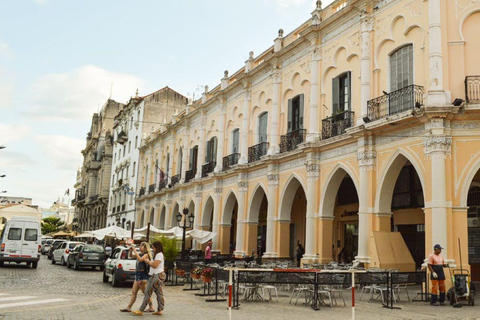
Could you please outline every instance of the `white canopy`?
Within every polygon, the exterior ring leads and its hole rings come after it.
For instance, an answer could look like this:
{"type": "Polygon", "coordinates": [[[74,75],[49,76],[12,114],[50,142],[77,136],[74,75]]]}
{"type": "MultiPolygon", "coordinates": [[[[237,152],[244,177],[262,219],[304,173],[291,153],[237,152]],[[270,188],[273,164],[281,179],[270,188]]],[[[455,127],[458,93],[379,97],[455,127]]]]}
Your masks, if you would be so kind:
{"type": "Polygon", "coordinates": [[[208,241],[216,236],[216,233],[208,231],[196,229],[195,229],[187,232],[192,238],[201,244],[208,242],[208,241]]]}
{"type": "Polygon", "coordinates": [[[131,232],[117,226],[114,225],[109,227],[97,230],[92,231],[93,236],[98,239],[102,240],[106,237],[112,237],[120,239],[123,238],[130,238],[131,234],[131,232]]]}
{"type": "MultiPolygon", "coordinates": [[[[161,230],[151,225],[150,226],[150,232],[157,233],[161,233],[165,232],[165,230],[161,230]]],[[[145,226],[139,229],[136,229],[133,231],[137,232],[142,233],[147,231],[148,226],[145,226]]]]}
{"type": "Polygon", "coordinates": [[[93,235],[91,231],[86,231],[74,237],[75,238],[88,238],[93,237],[93,235]]]}
{"type": "MultiPolygon", "coordinates": [[[[186,231],[186,238],[190,237],[196,241],[201,244],[205,243],[216,236],[216,233],[208,231],[197,229],[186,231]]],[[[150,233],[159,234],[171,238],[182,239],[183,235],[183,229],[177,226],[167,230],[161,230],[155,227],[150,226],[150,233]]],[[[135,229],[134,239],[140,239],[146,232],[147,228],[146,226],[139,229],[135,229]]]]}

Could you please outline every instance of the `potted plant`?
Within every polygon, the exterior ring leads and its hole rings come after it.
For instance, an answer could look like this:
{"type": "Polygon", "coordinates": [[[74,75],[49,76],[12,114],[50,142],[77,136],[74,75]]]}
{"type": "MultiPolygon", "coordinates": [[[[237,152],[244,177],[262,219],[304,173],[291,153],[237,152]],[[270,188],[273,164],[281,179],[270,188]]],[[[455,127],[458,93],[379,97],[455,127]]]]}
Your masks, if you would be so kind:
{"type": "Polygon", "coordinates": [[[191,278],[194,279],[198,279],[196,280],[200,279],[202,273],[202,269],[199,267],[197,267],[191,271],[191,278]]]}
{"type": "Polygon", "coordinates": [[[210,268],[204,268],[202,271],[201,276],[202,280],[204,283],[208,283],[212,281],[212,278],[214,274],[214,270],[210,268]]]}
{"type": "Polygon", "coordinates": [[[184,277],[186,273],[186,271],[182,269],[175,268],[174,271],[175,269],[175,274],[180,277],[184,277]]]}

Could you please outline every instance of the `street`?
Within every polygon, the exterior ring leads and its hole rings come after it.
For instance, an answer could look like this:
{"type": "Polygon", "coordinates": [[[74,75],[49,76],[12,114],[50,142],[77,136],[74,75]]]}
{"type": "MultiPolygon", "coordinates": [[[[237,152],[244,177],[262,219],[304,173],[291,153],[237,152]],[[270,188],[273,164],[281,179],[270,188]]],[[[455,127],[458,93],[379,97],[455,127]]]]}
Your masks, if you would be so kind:
{"type": "MultiPolygon", "coordinates": [[[[135,317],[131,314],[118,312],[120,308],[126,307],[130,296],[130,285],[114,288],[109,283],[102,283],[102,271],[87,268],[77,271],[58,265],[52,265],[46,256],[42,256],[37,270],[21,265],[7,265],[0,269],[0,319],[131,319],[135,317]]],[[[232,319],[308,319],[312,317],[323,319],[351,319],[350,296],[349,291],[345,289],[344,294],[348,307],[344,307],[341,301],[332,308],[323,305],[318,312],[302,305],[303,298],[299,298],[298,305],[288,303],[289,293],[279,292],[279,301],[259,302],[241,302],[240,309],[232,311],[232,319]]],[[[397,304],[402,310],[383,309],[378,301],[369,303],[365,297],[359,303],[357,294],[356,319],[437,319],[441,313],[441,319],[474,319],[479,317],[480,307],[464,307],[460,309],[449,307],[431,307],[425,302],[405,302],[405,299],[397,304]]],[[[166,309],[163,318],[168,319],[228,319],[228,312],[226,302],[205,303],[205,297],[194,296],[196,291],[183,291],[181,287],[165,286],[166,309]]],[[[133,309],[139,308],[143,294],[139,294],[133,309]]],[[[147,313],[143,316],[149,318],[155,317],[147,313]]]]}

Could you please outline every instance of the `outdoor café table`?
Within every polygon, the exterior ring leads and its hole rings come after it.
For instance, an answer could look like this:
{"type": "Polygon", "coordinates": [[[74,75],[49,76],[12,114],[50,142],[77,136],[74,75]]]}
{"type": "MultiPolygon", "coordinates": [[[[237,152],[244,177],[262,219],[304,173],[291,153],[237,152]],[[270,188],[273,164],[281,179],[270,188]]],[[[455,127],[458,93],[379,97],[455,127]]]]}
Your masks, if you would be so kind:
{"type": "MultiPolygon", "coordinates": [[[[247,296],[242,300],[246,301],[265,301],[260,293],[261,287],[259,286],[263,283],[261,282],[253,282],[255,283],[251,283],[251,289],[250,287],[248,291],[249,291],[247,296]]],[[[244,268],[228,267],[230,268],[225,268],[225,270],[231,270],[240,271],[251,272],[254,274],[256,272],[271,272],[275,271],[273,269],[257,268],[244,268]]],[[[247,287],[248,283],[244,283],[247,287]]]]}

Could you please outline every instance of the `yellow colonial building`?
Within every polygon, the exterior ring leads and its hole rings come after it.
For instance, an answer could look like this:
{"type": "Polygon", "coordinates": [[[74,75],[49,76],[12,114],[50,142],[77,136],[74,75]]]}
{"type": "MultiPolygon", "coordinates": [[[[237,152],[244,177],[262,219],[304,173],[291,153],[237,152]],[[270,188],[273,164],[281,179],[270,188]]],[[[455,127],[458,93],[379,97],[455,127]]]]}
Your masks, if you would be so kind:
{"type": "Polygon", "coordinates": [[[472,0],[339,0],[324,8],[318,0],[310,19],[286,36],[281,29],[271,47],[256,57],[252,51],[244,67],[231,75],[226,71],[219,85],[211,90],[207,88],[200,100],[192,102],[160,128],[142,140],[139,164],[138,196],[136,200],[136,227],[150,223],[165,229],[177,225],[176,214],[186,207],[195,217],[194,227],[215,231],[214,250],[239,256],[256,252],[269,259],[294,257],[298,243],[305,247],[304,262],[361,261],[368,266],[387,267],[394,265],[404,270],[418,268],[437,242],[444,247],[443,254],[446,259],[459,265],[461,250],[463,267],[471,267],[477,278],[480,264],[480,231],[478,221],[480,201],[480,76],[480,41],[476,33],[480,25],[480,2],[472,0]]]}

